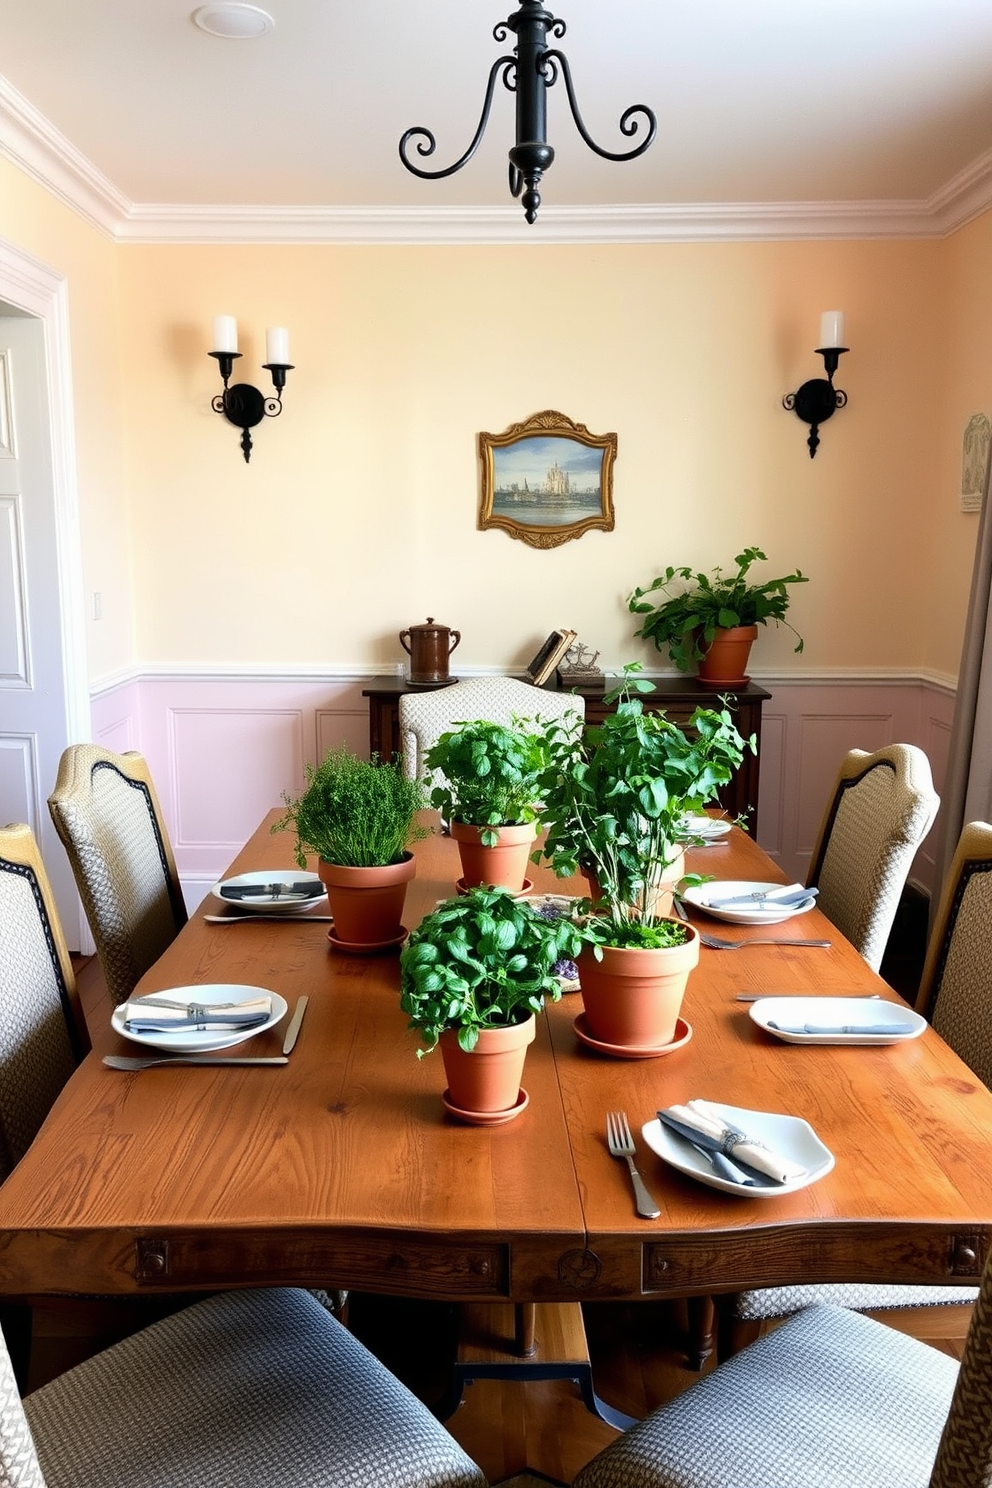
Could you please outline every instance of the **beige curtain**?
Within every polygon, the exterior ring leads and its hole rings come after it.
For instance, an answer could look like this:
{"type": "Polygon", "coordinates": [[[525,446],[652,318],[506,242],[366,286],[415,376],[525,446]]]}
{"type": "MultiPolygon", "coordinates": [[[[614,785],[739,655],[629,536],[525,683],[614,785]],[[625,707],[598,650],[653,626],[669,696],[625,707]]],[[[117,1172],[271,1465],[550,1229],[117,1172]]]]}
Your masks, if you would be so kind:
{"type": "Polygon", "coordinates": [[[946,779],[944,785],[936,861],[943,883],[963,826],[971,820],[992,821],[992,522],[989,495],[989,470],[987,466],[966,628],[957,691],[946,779]]]}

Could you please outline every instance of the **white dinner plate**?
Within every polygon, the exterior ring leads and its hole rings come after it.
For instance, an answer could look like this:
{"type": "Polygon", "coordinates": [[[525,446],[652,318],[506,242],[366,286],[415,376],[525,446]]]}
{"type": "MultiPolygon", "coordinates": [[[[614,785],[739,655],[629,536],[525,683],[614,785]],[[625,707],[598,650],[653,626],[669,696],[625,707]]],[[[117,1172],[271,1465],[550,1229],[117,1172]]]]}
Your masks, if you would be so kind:
{"type": "Polygon", "coordinates": [[[317,874],[299,870],[280,869],[249,872],[226,879],[214,885],[211,890],[212,895],[226,906],[258,913],[278,913],[282,914],[306,911],[326,897],[326,889],[317,874]],[[252,894],[240,896],[220,893],[222,889],[236,890],[243,886],[260,885],[286,885],[306,883],[312,891],[305,899],[289,898],[279,894],[252,894]]]}
{"type": "Polygon", "coordinates": [[[804,1166],[806,1173],[785,1183],[777,1183],[770,1179],[754,1186],[743,1186],[716,1175],[706,1158],[679,1134],[665,1126],[656,1118],[642,1126],[642,1135],[649,1148],[673,1167],[706,1185],[748,1199],[780,1196],[798,1191],[821,1179],[834,1167],[835,1159],[807,1122],[797,1117],[738,1108],[714,1102],[713,1106],[728,1122],[763,1142],[774,1151],[804,1166]]]}
{"type": "Polygon", "coordinates": [[[706,901],[711,893],[722,898],[786,886],[768,882],[719,880],[688,888],[680,895],[685,901],[715,918],[726,922],[747,925],[772,925],[808,912],[815,907],[815,896],[800,902],[799,906],[784,906],[771,903],[762,908],[757,901],[753,904],[744,904],[720,907],[708,905],[706,901]]]}
{"type": "Polygon", "coordinates": [[[927,1026],[926,1020],[910,1008],[883,1000],[834,997],[779,996],[756,1001],[749,1009],[750,1017],[763,1029],[786,1042],[798,1044],[881,1045],[905,1042],[919,1037],[927,1026]],[[873,1025],[896,1031],[870,1032],[873,1025]],[[823,1031],[812,1032],[800,1031],[807,1026],[823,1031]],[[842,1032],[843,1027],[858,1031],[842,1032]]]}
{"type": "Polygon", "coordinates": [[[704,815],[689,815],[681,818],[678,824],[679,835],[689,837],[697,837],[707,841],[715,841],[731,833],[733,823],[727,820],[714,818],[704,815]]]}
{"type": "Polygon", "coordinates": [[[112,1026],[121,1036],[137,1043],[175,1053],[209,1052],[235,1046],[274,1026],[287,1013],[287,1003],[280,995],[258,986],[235,984],[203,984],[163,990],[148,997],[157,996],[172,1001],[198,1002],[206,1005],[247,1000],[262,996],[271,997],[271,1015],[264,1023],[245,1029],[221,1033],[215,1030],[183,1030],[140,1033],[127,1030],[124,1025],[126,1003],[116,1007],[111,1015],[112,1026]]]}

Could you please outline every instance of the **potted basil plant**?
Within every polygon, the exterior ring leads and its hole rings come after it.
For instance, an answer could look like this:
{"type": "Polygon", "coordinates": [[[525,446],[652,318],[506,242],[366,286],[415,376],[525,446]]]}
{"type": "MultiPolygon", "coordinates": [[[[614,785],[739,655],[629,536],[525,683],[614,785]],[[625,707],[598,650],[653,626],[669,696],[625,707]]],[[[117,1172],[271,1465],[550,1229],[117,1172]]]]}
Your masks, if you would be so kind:
{"type": "Polygon", "coordinates": [[[735,571],[727,574],[718,566],[709,573],[695,572],[688,567],[669,567],[644,588],[635,588],[627,603],[630,612],[644,617],[634,635],[652,640],[659,651],[666,651],[678,670],[686,672],[697,662],[700,680],[714,686],[730,687],[747,684],[746,665],[759,625],[784,623],[796,637],[795,653],[803,652],[804,640],[785,618],[790,604],[789,586],[809,581],[800,570],[758,583],[750,571],[756,562],[768,560],[759,547],[749,547],[734,557],[735,571]]]}
{"type": "Polygon", "coordinates": [[[429,835],[429,827],[415,820],[417,812],[428,806],[423,784],[405,777],[400,761],[386,762],[375,756],[365,761],[344,746],[330,749],[319,765],[305,764],[305,788],[297,798],[285,795],[286,812],[271,830],[295,829],[297,837],[296,859],[305,868],[308,854],[317,854],[317,871],[326,888],[334,922],[328,939],[336,949],[363,953],[397,946],[405,935],[401,920],[407,887],[415,872],[415,860],[407,845],[429,835]]]}
{"type": "Polygon", "coordinates": [[[460,890],[488,883],[520,894],[530,886],[525,874],[538,828],[539,783],[549,760],[543,726],[517,717],[513,727],[482,720],[461,722],[441,736],[425,755],[426,768],[440,773],[440,782],[432,789],[431,802],[441,813],[459,847],[463,876],[458,886],[460,890]]]}
{"type": "Polygon", "coordinates": [[[578,964],[586,1031],[591,1041],[607,1048],[653,1050],[674,1038],[688,975],[699,959],[698,933],[671,913],[671,891],[684,874],[683,819],[711,803],[756,741],[742,739],[727,709],[696,709],[685,731],[660,712],[645,712],[640,694],[654,689],[635,663],[625,667],[623,683],[605,700],[616,707],[599,725],[584,731],[578,718],[548,727],[549,762],[542,788],[547,835],[536,857],[545,857],[560,878],[584,872],[593,887],[591,910],[579,927],[584,947],[578,964]]]}
{"type": "Polygon", "coordinates": [[[418,1058],[440,1046],[448,1084],[443,1100],[450,1113],[473,1124],[492,1124],[513,1119],[527,1104],[520,1082],[527,1047],[536,1034],[535,1016],[542,1011],[546,997],[556,1001],[562,993],[560,980],[582,944],[576,924],[557,910],[514,897],[504,889],[479,887],[441,903],[412,933],[400,957],[401,1007],[424,1042],[418,1058]]]}

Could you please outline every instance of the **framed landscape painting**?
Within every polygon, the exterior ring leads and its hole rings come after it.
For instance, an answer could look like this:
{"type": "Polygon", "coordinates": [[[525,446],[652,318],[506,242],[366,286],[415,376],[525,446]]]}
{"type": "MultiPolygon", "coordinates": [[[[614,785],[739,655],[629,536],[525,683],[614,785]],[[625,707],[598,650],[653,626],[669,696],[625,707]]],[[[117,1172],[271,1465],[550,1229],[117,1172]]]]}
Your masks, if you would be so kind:
{"type": "Polygon", "coordinates": [[[612,472],[617,450],[617,434],[594,435],[558,411],[547,410],[509,428],[502,434],[480,433],[481,489],[479,524],[481,529],[498,528],[537,548],[552,548],[594,529],[608,531],[614,528],[612,472]]]}

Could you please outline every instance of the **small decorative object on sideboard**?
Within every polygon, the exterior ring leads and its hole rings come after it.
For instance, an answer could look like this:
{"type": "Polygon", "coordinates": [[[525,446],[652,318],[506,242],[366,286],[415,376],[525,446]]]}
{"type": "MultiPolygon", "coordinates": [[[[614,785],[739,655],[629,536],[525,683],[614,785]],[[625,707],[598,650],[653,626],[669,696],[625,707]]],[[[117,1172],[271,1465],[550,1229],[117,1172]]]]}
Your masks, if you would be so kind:
{"type": "Polygon", "coordinates": [[[596,665],[600,652],[591,648],[576,640],[568,649],[563,660],[557,668],[559,685],[563,688],[602,689],[605,683],[605,678],[601,669],[596,665]]]}
{"type": "Polygon", "coordinates": [[[763,550],[752,546],[735,556],[736,572],[726,575],[719,566],[708,574],[685,567],[669,567],[646,588],[636,587],[628,601],[630,612],[645,617],[634,635],[652,640],[659,651],[667,649],[670,659],[684,673],[697,661],[700,682],[727,689],[748,683],[745,670],[751,645],[757,635],[757,625],[772,621],[785,623],[796,636],[795,653],[803,652],[803,639],[785,618],[791,599],[786,586],[809,581],[799,569],[783,577],[757,583],[747,577],[755,561],[767,561],[763,550]],[[679,578],[689,586],[673,593],[671,586],[679,578]],[[648,598],[657,591],[663,597],[660,603],[648,598]]]}
{"type": "Polygon", "coordinates": [[[448,665],[449,656],[460,643],[461,633],[435,621],[433,617],[428,616],[425,624],[417,624],[399,633],[400,644],[410,657],[409,680],[412,685],[433,686],[445,684],[451,681],[448,665]]]}

